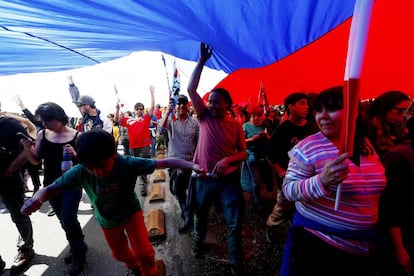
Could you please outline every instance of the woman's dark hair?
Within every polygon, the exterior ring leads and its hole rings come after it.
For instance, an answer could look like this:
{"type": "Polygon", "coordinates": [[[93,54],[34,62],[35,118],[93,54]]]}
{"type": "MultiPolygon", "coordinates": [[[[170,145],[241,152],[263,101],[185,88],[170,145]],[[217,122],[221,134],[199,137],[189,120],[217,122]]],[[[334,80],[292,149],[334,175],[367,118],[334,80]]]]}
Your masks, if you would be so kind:
{"type": "MultiPolygon", "coordinates": [[[[314,108],[316,112],[321,112],[324,107],[329,111],[334,111],[341,110],[344,108],[343,104],[344,90],[343,86],[336,86],[324,90],[319,93],[316,97],[314,103],[314,108]]],[[[356,127],[354,140],[354,144],[353,155],[351,158],[356,164],[359,164],[359,155],[365,155],[372,154],[367,149],[365,138],[367,134],[367,126],[360,113],[361,109],[361,104],[359,104],[358,109],[358,115],[356,119],[356,127]]]]}
{"type": "Polygon", "coordinates": [[[79,163],[91,165],[99,164],[100,162],[113,156],[115,152],[115,141],[113,135],[101,129],[94,129],[78,136],[76,143],[77,159],[79,163]]]}
{"type": "Polygon", "coordinates": [[[67,124],[69,123],[69,119],[65,112],[63,108],[57,104],[52,102],[47,102],[38,106],[38,107],[35,112],[35,117],[39,119],[39,116],[42,121],[49,121],[56,120],[66,125],[67,124]]]}
{"type": "Polygon", "coordinates": [[[369,112],[370,117],[378,117],[384,120],[388,112],[389,111],[395,107],[396,105],[402,101],[408,101],[410,100],[409,96],[404,93],[400,91],[388,91],[383,93],[379,96],[375,98],[370,107],[369,112]]]}
{"type": "Polygon", "coordinates": [[[314,111],[319,112],[321,112],[323,108],[327,109],[329,111],[334,111],[343,109],[343,87],[341,86],[336,86],[324,90],[322,91],[315,97],[313,105],[314,111]]]}
{"type": "Polygon", "coordinates": [[[227,109],[230,109],[232,106],[232,99],[230,94],[226,89],[222,88],[216,88],[212,90],[211,89],[211,93],[216,93],[221,94],[224,100],[228,104],[227,109]]]}
{"type": "Polygon", "coordinates": [[[378,154],[381,156],[396,144],[404,140],[406,135],[405,130],[405,124],[390,123],[386,121],[386,117],[389,111],[402,101],[409,101],[409,96],[400,91],[387,91],[374,99],[368,111],[370,122],[369,137],[378,154]]]}

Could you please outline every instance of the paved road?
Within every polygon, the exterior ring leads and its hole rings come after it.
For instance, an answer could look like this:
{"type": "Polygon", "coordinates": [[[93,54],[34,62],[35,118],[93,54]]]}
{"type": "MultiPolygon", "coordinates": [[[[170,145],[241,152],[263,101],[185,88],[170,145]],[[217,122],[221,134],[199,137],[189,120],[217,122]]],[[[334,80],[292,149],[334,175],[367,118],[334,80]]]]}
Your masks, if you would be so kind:
{"type": "MultiPolygon", "coordinates": [[[[212,212],[209,229],[209,235],[206,242],[208,250],[203,259],[195,259],[191,253],[193,242],[191,235],[179,235],[178,230],[182,223],[178,203],[170,193],[168,187],[168,180],[163,184],[166,194],[166,201],[156,203],[149,203],[147,198],[140,199],[145,213],[154,208],[164,209],[166,225],[166,237],[164,241],[152,242],[158,259],[162,259],[165,265],[165,275],[179,276],[184,275],[195,275],[199,276],[208,275],[229,275],[230,270],[227,258],[226,245],[226,228],[220,216],[212,212]]],[[[64,264],[63,258],[68,254],[69,250],[64,234],[56,217],[47,217],[49,206],[47,202],[40,210],[31,216],[34,230],[35,250],[36,254],[30,267],[22,275],[43,275],[48,276],[67,275],[68,266],[64,264]]],[[[280,248],[269,245],[265,239],[265,219],[268,213],[260,214],[255,213],[252,209],[249,196],[245,196],[246,202],[246,210],[243,234],[244,253],[246,260],[246,274],[260,276],[278,275],[278,270],[281,253],[280,248]]],[[[90,206],[88,197],[84,195],[79,208],[79,218],[89,247],[85,269],[82,275],[125,275],[125,266],[113,259],[103,237],[100,227],[96,224],[93,212],[90,206]]],[[[16,245],[17,231],[8,213],[2,213],[0,217],[0,253],[7,264],[4,275],[9,275],[8,270],[16,253],[16,245]]],[[[266,195],[269,199],[275,198],[273,192],[266,195]]],[[[270,201],[266,209],[271,210],[272,205],[270,201]]]]}

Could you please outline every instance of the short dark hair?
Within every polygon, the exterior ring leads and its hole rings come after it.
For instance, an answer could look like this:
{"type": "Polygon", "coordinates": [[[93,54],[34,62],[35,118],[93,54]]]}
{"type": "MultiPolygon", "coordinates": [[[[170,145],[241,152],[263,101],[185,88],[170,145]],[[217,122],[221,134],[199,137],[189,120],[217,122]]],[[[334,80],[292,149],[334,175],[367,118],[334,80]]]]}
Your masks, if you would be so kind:
{"type": "Polygon", "coordinates": [[[85,132],[78,136],[76,143],[77,159],[79,163],[83,164],[94,165],[99,163],[104,160],[109,158],[115,154],[115,141],[113,135],[101,129],[94,129],[90,131],[85,132]]]}
{"type": "Polygon", "coordinates": [[[295,104],[299,101],[303,99],[309,100],[308,99],[308,95],[302,92],[294,92],[286,97],[284,101],[284,106],[287,113],[290,114],[290,111],[288,106],[291,104],[295,104]]]}
{"type": "Polygon", "coordinates": [[[67,124],[69,123],[69,119],[64,110],[61,106],[55,103],[51,102],[47,102],[38,106],[38,107],[35,112],[35,116],[36,118],[40,117],[43,121],[49,121],[56,120],[66,125],[67,124]]]}
{"type": "Polygon", "coordinates": [[[217,93],[223,96],[224,101],[228,103],[228,108],[229,110],[232,106],[232,104],[233,102],[231,97],[229,91],[223,88],[215,88],[209,93],[217,93]]]}
{"type": "Polygon", "coordinates": [[[321,112],[323,108],[327,109],[329,111],[335,111],[343,109],[343,87],[341,86],[336,86],[324,90],[319,93],[316,97],[314,101],[314,110],[317,112],[321,112]]]}
{"type": "Polygon", "coordinates": [[[141,108],[144,109],[144,104],[140,102],[139,102],[135,104],[134,109],[135,110],[139,108],[139,107],[143,107],[141,108]]]}

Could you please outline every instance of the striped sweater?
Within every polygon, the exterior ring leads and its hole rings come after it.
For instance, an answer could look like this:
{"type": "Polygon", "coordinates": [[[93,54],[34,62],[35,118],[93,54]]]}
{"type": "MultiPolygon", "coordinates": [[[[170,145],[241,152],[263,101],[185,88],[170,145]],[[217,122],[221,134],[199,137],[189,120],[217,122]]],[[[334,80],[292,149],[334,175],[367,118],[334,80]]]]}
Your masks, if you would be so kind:
{"type": "MultiPolygon", "coordinates": [[[[384,170],[378,155],[361,156],[359,168],[348,159],[347,161],[350,171],[346,180],[342,182],[342,190],[338,211],[334,210],[336,192],[337,186],[335,185],[325,188],[322,184],[320,176],[325,164],[338,156],[338,148],[319,131],[299,142],[289,153],[290,161],[283,185],[283,191],[286,198],[292,201],[296,201],[296,208],[299,213],[306,218],[341,232],[363,231],[371,229],[376,223],[378,219],[378,208],[379,198],[386,185],[384,170]]],[[[354,239],[331,235],[310,229],[306,229],[331,245],[352,254],[368,255],[368,240],[354,239]]]]}

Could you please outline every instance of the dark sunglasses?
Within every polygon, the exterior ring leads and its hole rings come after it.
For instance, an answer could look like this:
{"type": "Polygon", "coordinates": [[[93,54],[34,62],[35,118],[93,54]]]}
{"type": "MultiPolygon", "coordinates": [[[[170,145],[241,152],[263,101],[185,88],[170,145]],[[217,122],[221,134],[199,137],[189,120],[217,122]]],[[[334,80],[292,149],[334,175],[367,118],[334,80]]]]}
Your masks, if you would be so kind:
{"type": "Polygon", "coordinates": [[[404,114],[407,110],[407,108],[401,107],[393,107],[394,110],[397,110],[398,114],[400,115],[404,114]]]}

